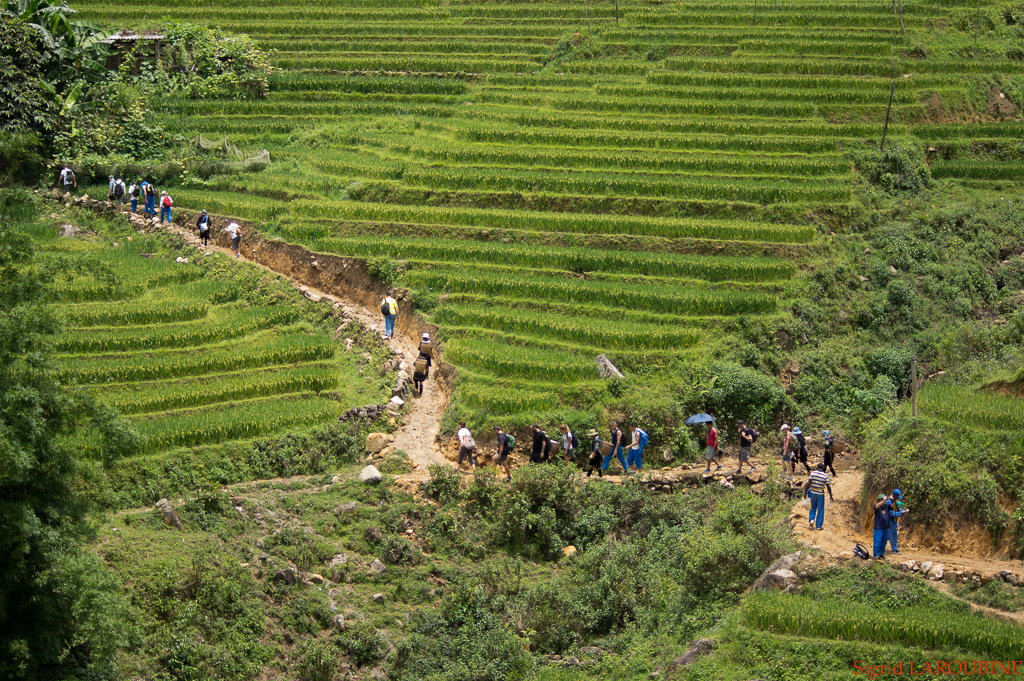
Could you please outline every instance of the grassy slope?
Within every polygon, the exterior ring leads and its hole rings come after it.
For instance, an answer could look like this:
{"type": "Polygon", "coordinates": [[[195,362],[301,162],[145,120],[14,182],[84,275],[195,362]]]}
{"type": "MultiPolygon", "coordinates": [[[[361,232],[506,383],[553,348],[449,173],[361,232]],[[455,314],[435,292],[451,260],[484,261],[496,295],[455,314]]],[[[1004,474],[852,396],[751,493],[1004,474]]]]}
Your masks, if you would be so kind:
{"type": "MultiPolygon", "coordinates": [[[[105,507],[133,507],[152,503],[162,496],[196,490],[208,485],[321,470],[333,460],[329,453],[323,462],[304,450],[319,451],[322,446],[298,447],[294,454],[260,453],[279,438],[305,440],[312,433],[321,433],[347,408],[385,401],[391,388],[376,370],[387,351],[352,325],[345,333],[359,339],[356,353],[337,352],[335,313],[325,306],[315,307],[283,280],[216,254],[197,262],[197,253],[163,236],[133,234],[122,225],[76,214],[74,220],[100,232],[85,239],[63,239],[55,237],[61,219],[41,219],[30,227],[40,248],[54,254],[83,252],[108,269],[110,279],[99,284],[73,276],[59,276],[56,285],[64,301],[88,298],[88,303],[63,302],[57,309],[70,325],[55,340],[57,369],[69,386],[87,391],[123,414],[141,438],[137,455],[108,470],[97,466],[89,483],[91,492],[105,507]],[[154,317],[149,311],[165,309],[169,303],[170,317],[154,317]],[[190,265],[173,262],[179,253],[193,260],[190,265]],[[189,312],[182,322],[178,310],[189,312]]],[[[100,459],[98,434],[80,430],[74,443],[86,458],[100,459]]]]}

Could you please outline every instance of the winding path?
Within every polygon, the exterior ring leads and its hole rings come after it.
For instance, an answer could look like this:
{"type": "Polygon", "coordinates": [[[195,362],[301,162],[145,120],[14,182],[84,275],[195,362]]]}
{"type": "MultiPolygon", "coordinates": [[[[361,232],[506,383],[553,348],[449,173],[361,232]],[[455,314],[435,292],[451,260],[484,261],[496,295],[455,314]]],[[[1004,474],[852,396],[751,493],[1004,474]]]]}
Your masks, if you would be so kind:
{"type": "MultiPolygon", "coordinates": [[[[435,380],[427,379],[422,396],[410,396],[411,408],[404,414],[401,427],[395,433],[394,446],[396,450],[404,450],[409,457],[419,468],[409,477],[426,476],[426,466],[433,464],[451,464],[441,454],[437,441],[440,430],[440,421],[448,402],[448,396],[435,380]]],[[[342,303],[348,317],[362,322],[367,328],[382,327],[384,323],[378,310],[370,310],[362,304],[336,292],[320,290],[309,286],[302,286],[286,273],[278,271],[268,266],[251,260],[246,260],[251,264],[283,277],[295,286],[330,300],[342,303]]],[[[194,231],[176,224],[165,225],[163,229],[182,238],[201,254],[220,253],[230,257],[234,254],[231,249],[216,245],[212,238],[210,247],[203,247],[194,231]]],[[[406,334],[396,333],[390,341],[383,341],[392,351],[400,353],[411,364],[417,353],[419,337],[411,338],[406,334]]]]}

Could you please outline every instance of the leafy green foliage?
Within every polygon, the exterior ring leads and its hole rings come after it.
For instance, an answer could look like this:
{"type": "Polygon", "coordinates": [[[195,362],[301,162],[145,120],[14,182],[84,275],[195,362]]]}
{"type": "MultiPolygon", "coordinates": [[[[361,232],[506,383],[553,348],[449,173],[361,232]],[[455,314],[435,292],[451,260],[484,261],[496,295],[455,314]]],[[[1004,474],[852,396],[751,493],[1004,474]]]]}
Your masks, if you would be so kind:
{"type": "MultiPolygon", "coordinates": [[[[57,382],[48,350],[49,337],[57,330],[56,320],[45,304],[50,269],[39,266],[31,240],[11,224],[12,217],[33,218],[7,191],[0,194],[0,488],[5,502],[0,510],[0,567],[7,577],[0,592],[0,610],[5,614],[0,629],[0,672],[21,676],[60,676],[82,672],[105,678],[113,675],[116,651],[131,644],[134,633],[133,618],[123,597],[117,593],[117,584],[97,560],[84,554],[76,542],[86,531],[84,515],[88,505],[75,489],[81,467],[75,453],[61,441],[89,411],[89,404],[65,393],[57,382]]],[[[92,411],[109,446],[109,458],[130,453],[137,436],[104,409],[92,411]]]]}

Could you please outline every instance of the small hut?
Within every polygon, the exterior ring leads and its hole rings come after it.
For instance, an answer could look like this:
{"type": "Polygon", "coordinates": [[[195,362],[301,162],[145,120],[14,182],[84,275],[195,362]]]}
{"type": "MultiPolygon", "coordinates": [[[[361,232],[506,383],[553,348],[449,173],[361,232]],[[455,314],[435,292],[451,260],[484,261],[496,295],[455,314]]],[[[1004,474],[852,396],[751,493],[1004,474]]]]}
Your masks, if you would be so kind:
{"type": "Polygon", "coordinates": [[[140,45],[153,45],[153,50],[146,49],[140,51],[140,56],[145,60],[151,59],[155,62],[159,62],[160,58],[161,42],[166,40],[166,36],[155,34],[140,34],[132,33],[126,30],[122,30],[103,41],[111,47],[105,62],[106,70],[115,71],[119,69],[125,56],[133,51],[140,45]]]}

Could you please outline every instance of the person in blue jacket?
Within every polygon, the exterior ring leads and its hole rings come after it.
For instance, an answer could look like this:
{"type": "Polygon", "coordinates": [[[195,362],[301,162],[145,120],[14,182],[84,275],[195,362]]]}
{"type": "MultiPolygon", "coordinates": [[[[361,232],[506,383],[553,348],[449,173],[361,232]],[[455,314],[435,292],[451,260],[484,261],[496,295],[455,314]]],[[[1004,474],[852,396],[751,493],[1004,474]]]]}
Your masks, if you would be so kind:
{"type": "Polygon", "coordinates": [[[892,494],[887,500],[887,505],[890,515],[890,523],[887,536],[887,540],[891,549],[891,553],[897,555],[901,553],[898,549],[898,541],[899,519],[904,513],[902,501],[903,496],[900,489],[895,489],[892,494]]]}
{"type": "Polygon", "coordinates": [[[890,524],[890,519],[888,501],[890,500],[883,494],[879,494],[874,509],[873,557],[877,560],[884,560],[884,555],[890,524]]]}

